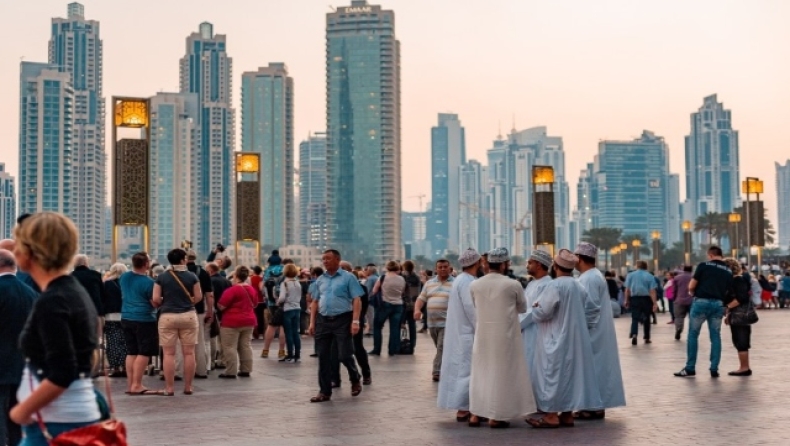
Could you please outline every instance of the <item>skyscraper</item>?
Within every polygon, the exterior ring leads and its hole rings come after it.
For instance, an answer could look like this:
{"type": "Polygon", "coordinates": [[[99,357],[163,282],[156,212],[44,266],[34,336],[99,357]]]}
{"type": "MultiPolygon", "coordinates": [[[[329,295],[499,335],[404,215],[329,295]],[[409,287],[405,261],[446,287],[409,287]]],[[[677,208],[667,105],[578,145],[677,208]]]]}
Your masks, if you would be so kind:
{"type": "Polygon", "coordinates": [[[459,194],[460,188],[459,177],[460,167],[466,162],[465,147],[465,131],[460,122],[457,114],[447,114],[439,113],[438,118],[438,126],[431,128],[431,139],[432,155],[431,159],[432,179],[432,194],[431,198],[432,208],[428,228],[428,239],[431,243],[433,252],[436,256],[440,256],[447,250],[459,253],[459,194]]]}
{"type": "Polygon", "coordinates": [[[19,203],[20,213],[31,213],[45,211],[61,212],[76,220],[76,209],[73,191],[76,186],[73,166],[72,135],[73,125],[74,91],[71,85],[71,76],[52,65],[43,63],[22,62],[20,80],[19,149],[19,203]]]}
{"type": "Polygon", "coordinates": [[[97,259],[103,255],[104,245],[103,240],[106,198],[105,109],[105,100],[103,94],[103,44],[100,38],[100,26],[98,21],[86,20],[83,4],[69,3],[67,18],[53,18],[51,38],[49,42],[49,63],[62,72],[69,73],[74,95],[71,159],[73,171],[72,203],[74,207],[71,214],[80,232],[80,251],[97,259]]]}
{"type": "Polygon", "coordinates": [[[790,206],[787,205],[790,199],[790,160],[786,160],[785,166],[775,162],[776,172],[777,204],[778,218],[778,229],[777,233],[778,245],[781,249],[786,250],[790,248],[790,206]]]}
{"type": "Polygon", "coordinates": [[[198,98],[200,138],[199,161],[200,170],[197,174],[200,180],[198,191],[199,208],[196,213],[198,220],[198,233],[193,242],[196,250],[205,253],[216,243],[230,244],[235,241],[234,208],[235,180],[234,176],[233,155],[235,147],[235,111],[232,107],[231,95],[232,59],[227,55],[226,35],[215,35],[211,23],[205,22],[200,24],[199,31],[190,35],[186,40],[186,54],[180,61],[180,93],[197,93],[198,98]]]}
{"type": "Polygon", "coordinates": [[[677,194],[677,177],[670,176],[668,148],[663,138],[645,130],[639,138],[629,141],[601,141],[595,159],[592,183],[592,227],[609,227],[621,229],[624,235],[638,234],[644,240],[650,240],[653,231],[659,231],[664,242],[670,245],[679,239],[678,229],[670,227],[678,222],[679,204],[677,194]]]}
{"type": "Polygon", "coordinates": [[[306,140],[300,143],[299,166],[299,201],[300,231],[300,245],[317,248],[322,251],[328,249],[327,242],[327,200],[326,133],[314,133],[306,140]]]}
{"type": "Polygon", "coordinates": [[[200,137],[198,95],[194,93],[159,93],[150,99],[151,127],[149,198],[150,214],[150,257],[161,262],[165,260],[168,252],[185,240],[194,241],[199,232],[198,215],[197,211],[200,207],[199,194],[201,181],[199,165],[200,137]]]}
{"type": "Polygon", "coordinates": [[[287,67],[282,63],[270,63],[268,67],[262,67],[254,72],[242,73],[241,115],[241,143],[243,152],[255,152],[260,154],[261,182],[261,234],[259,239],[262,244],[279,247],[295,243],[296,231],[294,185],[294,158],[293,135],[294,92],[293,79],[288,76],[287,67]]]}
{"type": "Polygon", "coordinates": [[[481,252],[491,250],[488,234],[489,220],[486,215],[488,211],[488,168],[475,160],[470,160],[459,167],[459,215],[458,224],[459,228],[458,243],[460,250],[472,247],[481,252]]]}
{"type": "Polygon", "coordinates": [[[723,104],[717,101],[717,95],[712,95],[705,98],[702,107],[695,113],[691,114],[691,132],[685,139],[686,191],[686,203],[684,207],[684,219],[693,221],[700,215],[710,212],[729,213],[739,205],[739,153],[738,132],[732,129],[731,111],[724,109],[723,104]]]}
{"type": "Polygon", "coordinates": [[[330,180],[328,184],[329,203],[328,212],[330,243],[355,263],[380,262],[401,257],[401,217],[400,76],[400,45],[395,36],[395,13],[362,0],[353,0],[350,6],[340,8],[326,15],[327,150],[327,166],[330,180]]]}
{"type": "Polygon", "coordinates": [[[16,215],[16,195],[14,177],[9,174],[5,169],[5,163],[0,163],[0,238],[5,239],[12,238],[12,231],[15,225],[16,215]]]}

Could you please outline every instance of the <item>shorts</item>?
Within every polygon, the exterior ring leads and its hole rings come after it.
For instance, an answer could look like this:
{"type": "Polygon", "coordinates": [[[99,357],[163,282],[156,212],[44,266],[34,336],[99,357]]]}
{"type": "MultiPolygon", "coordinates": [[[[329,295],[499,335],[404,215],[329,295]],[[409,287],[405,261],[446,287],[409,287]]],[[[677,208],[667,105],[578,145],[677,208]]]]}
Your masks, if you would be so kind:
{"type": "Polygon", "coordinates": [[[127,356],[143,356],[152,357],[159,355],[159,337],[157,329],[157,322],[143,322],[127,320],[121,320],[121,324],[125,342],[127,356]]]}
{"type": "Polygon", "coordinates": [[[161,346],[166,347],[176,346],[179,340],[182,345],[196,345],[198,340],[198,314],[192,310],[184,313],[165,313],[160,315],[158,328],[159,332],[159,342],[161,346]]]}
{"type": "MultiPolygon", "coordinates": [[[[277,327],[281,327],[282,325],[282,317],[277,321],[273,321],[273,316],[272,312],[268,306],[264,311],[264,315],[266,319],[267,326],[277,327]]],[[[273,308],[277,308],[275,307],[270,307],[273,308]]]]}
{"type": "Polygon", "coordinates": [[[732,340],[734,346],[738,352],[748,352],[750,348],[751,326],[749,325],[739,326],[731,325],[732,340]]]}

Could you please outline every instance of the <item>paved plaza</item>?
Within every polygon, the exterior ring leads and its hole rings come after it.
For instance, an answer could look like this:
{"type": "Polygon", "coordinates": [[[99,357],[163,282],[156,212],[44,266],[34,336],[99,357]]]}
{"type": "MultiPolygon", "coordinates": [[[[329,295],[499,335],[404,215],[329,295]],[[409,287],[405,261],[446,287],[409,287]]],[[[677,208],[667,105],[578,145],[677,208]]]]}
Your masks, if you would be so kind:
{"type": "MultiPolygon", "coordinates": [[[[308,399],[317,393],[317,359],[306,357],[300,365],[278,363],[276,359],[258,358],[263,341],[253,341],[256,359],[251,379],[220,380],[215,373],[207,380],[197,380],[194,395],[184,396],[178,381],[176,397],[123,395],[124,379],[111,380],[118,413],[128,426],[131,445],[404,445],[515,445],[519,444],[656,445],[790,445],[790,430],[783,426],[790,400],[788,370],[789,344],[785,341],[790,323],[790,310],[760,311],[760,322],[755,326],[752,341],[752,378],[726,377],[726,372],[737,368],[737,356],[731,342],[729,327],[722,326],[723,350],[720,379],[711,379],[707,372],[709,348],[707,330],[703,327],[696,378],[681,379],[673,376],[685,363],[685,341],[674,341],[668,314],[660,314],[651,345],[631,346],[627,338],[630,317],[615,319],[628,406],[608,411],[605,421],[577,422],[574,428],[538,430],[517,419],[510,429],[471,428],[454,420],[454,412],[435,408],[437,385],[430,380],[431,361],[435,350],[428,335],[420,335],[415,356],[371,357],[374,384],[364,387],[362,394],[352,399],[347,375],[329,403],[311,404],[308,399]]],[[[156,378],[146,377],[146,386],[159,390],[164,384],[156,378]]],[[[312,339],[303,337],[305,357],[312,351],[312,339]]],[[[369,349],[373,339],[365,338],[369,349]]]]}

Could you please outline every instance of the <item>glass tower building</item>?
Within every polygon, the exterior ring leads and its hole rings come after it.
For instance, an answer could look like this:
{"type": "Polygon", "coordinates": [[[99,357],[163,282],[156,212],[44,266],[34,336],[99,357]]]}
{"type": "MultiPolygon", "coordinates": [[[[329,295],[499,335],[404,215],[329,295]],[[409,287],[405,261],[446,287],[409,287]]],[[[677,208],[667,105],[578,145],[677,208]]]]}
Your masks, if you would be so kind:
{"type": "Polygon", "coordinates": [[[73,210],[70,215],[75,222],[80,233],[80,248],[81,252],[98,259],[104,254],[104,228],[106,192],[105,113],[105,100],[103,94],[103,44],[100,38],[100,26],[98,21],[86,20],[83,4],[70,3],[67,18],[53,18],[51,25],[51,38],[49,42],[49,63],[60,71],[69,74],[73,90],[71,159],[73,171],[73,185],[71,189],[73,210]]]}
{"type": "Polygon", "coordinates": [[[380,263],[401,257],[401,176],[400,71],[399,42],[396,38],[394,12],[360,0],[353,0],[350,6],[338,8],[326,16],[327,158],[329,204],[327,213],[329,228],[329,245],[340,250],[344,257],[356,264],[371,262],[380,263]]]}
{"type": "Polygon", "coordinates": [[[790,202],[790,160],[787,160],[784,165],[775,162],[776,174],[777,207],[778,215],[778,221],[777,234],[778,246],[783,250],[788,250],[790,246],[790,206],[786,205],[790,202]]]}
{"type": "Polygon", "coordinates": [[[327,200],[326,133],[316,133],[309,136],[307,140],[300,143],[299,152],[299,205],[300,227],[300,245],[317,248],[322,251],[328,249],[327,242],[327,200]]]}
{"type": "Polygon", "coordinates": [[[75,184],[72,143],[74,96],[70,75],[49,64],[43,63],[22,62],[20,78],[19,145],[19,213],[31,213],[45,211],[53,211],[63,213],[75,220],[76,208],[74,194],[75,184]]]}
{"type": "Polygon", "coordinates": [[[724,109],[723,104],[718,102],[716,94],[705,98],[702,107],[695,113],[691,114],[691,132],[685,139],[686,191],[686,204],[684,208],[684,219],[693,221],[700,215],[710,212],[729,213],[740,204],[739,195],[739,153],[738,132],[732,129],[731,111],[724,109]]]}
{"type": "Polygon", "coordinates": [[[639,234],[645,242],[651,239],[651,232],[660,231],[662,240],[670,246],[678,237],[678,229],[672,227],[678,222],[679,202],[677,187],[677,176],[670,175],[668,148],[663,138],[645,130],[640,138],[630,141],[600,141],[599,151],[595,158],[590,197],[592,212],[593,227],[609,227],[622,229],[624,235],[639,234]]]}
{"type": "Polygon", "coordinates": [[[211,23],[200,23],[199,31],[190,35],[186,40],[186,54],[180,61],[180,93],[197,93],[199,113],[197,122],[200,130],[200,146],[198,150],[199,178],[197,220],[197,234],[191,235],[195,251],[206,253],[217,243],[228,245],[235,241],[234,208],[235,184],[233,160],[235,145],[235,111],[232,107],[231,94],[232,59],[227,55],[226,35],[215,35],[211,23]]]}
{"type": "Polygon", "coordinates": [[[260,211],[261,233],[259,239],[262,245],[269,245],[279,247],[289,245],[295,242],[298,222],[295,218],[293,120],[294,112],[294,92],[293,79],[288,76],[287,67],[282,63],[270,63],[268,67],[262,67],[254,72],[242,73],[241,105],[241,143],[243,152],[255,152],[260,154],[261,182],[261,204],[260,211]]]}
{"type": "Polygon", "coordinates": [[[0,238],[7,239],[12,238],[12,231],[15,225],[16,215],[16,195],[14,178],[6,171],[4,163],[0,163],[0,238]]]}
{"type": "Polygon", "coordinates": [[[431,128],[432,165],[432,186],[431,201],[432,207],[428,228],[428,239],[431,244],[434,256],[440,257],[447,251],[459,252],[459,243],[460,239],[459,228],[459,194],[460,190],[459,175],[459,170],[466,161],[465,146],[465,130],[461,125],[457,114],[438,114],[438,126],[431,128]]]}
{"type": "Polygon", "coordinates": [[[151,127],[149,198],[150,202],[150,257],[161,262],[166,261],[166,254],[186,239],[194,242],[193,238],[198,232],[199,191],[201,182],[199,161],[200,137],[198,95],[194,93],[159,93],[150,99],[151,127]]]}

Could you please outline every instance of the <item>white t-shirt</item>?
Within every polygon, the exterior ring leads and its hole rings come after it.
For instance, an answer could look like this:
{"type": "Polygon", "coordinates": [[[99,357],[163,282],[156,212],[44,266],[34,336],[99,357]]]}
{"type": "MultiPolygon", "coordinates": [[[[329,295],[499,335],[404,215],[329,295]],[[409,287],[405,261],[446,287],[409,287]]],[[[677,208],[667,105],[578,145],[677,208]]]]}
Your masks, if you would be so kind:
{"type": "MultiPolygon", "coordinates": [[[[90,378],[84,378],[75,381],[56,399],[40,410],[44,423],[80,423],[98,421],[101,417],[92,382],[90,378]]],[[[40,384],[36,377],[32,376],[32,390],[29,370],[25,366],[21,383],[17,393],[17,399],[21,402],[28,398],[40,384]]],[[[38,417],[34,413],[34,418],[38,417]]]]}

